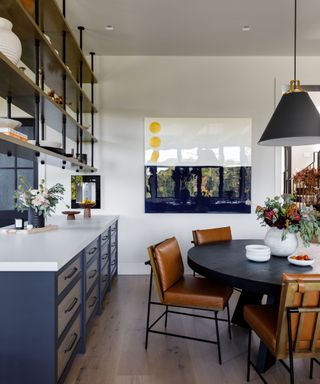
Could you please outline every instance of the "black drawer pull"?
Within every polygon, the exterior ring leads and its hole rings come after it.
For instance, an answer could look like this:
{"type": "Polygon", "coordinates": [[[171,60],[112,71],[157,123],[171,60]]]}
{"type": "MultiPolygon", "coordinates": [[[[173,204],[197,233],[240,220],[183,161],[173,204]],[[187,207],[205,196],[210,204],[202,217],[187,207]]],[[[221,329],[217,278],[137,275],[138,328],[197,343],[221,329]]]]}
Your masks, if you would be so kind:
{"type": "Polygon", "coordinates": [[[78,298],[75,297],[71,304],[69,305],[67,309],[66,308],[64,312],[65,314],[71,312],[77,303],[78,302],[78,298]]]}
{"type": "Polygon", "coordinates": [[[98,247],[95,247],[91,249],[88,254],[91,255],[92,255],[96,252],[97,248],[98,247]]]}
{"type": "Polygon", "coordinates": [[[72,340],[69,345],[64,351],[65,354],[71,351],[73,348],[78,338],[78,334],[77,333],[73,333],[72,338],[72,340]]]}
{"type": "Polygon", "coordinates": [[[102,237],[103,242],[104,241],[108,239],[108,235],[106,235],[102,237]]]}
{"type": "Polygon", "coordinates": [[[73,267],[69,274],[65,275],[64,279],[67,280],[73,277],[78,270],[78,269],[77,267],[73,267]]]}
{"type": "Polygon", "coordinates": [[[97,297],[95,296],[91,298],[91,302],[92,303],[88,304],[88,308],[90,308],[94,307],[97,301],[97,297]]]}
{"type": "Polygon", "coordinates": [[[102,255],[101,260],[106,260],[108,257],[108,253],[106,253],[102,255]]]}
{"type": "Polygon", "coordinates": [[[111,263],[112,266],[116,264],[116,260],[112,260],[111,263]]]}
{"type": "Polygon", "coordinates": [[[108,279],[108,275],[104,275],[102,278],[102,283],[106,282],[108,279]]]}
{"type": "Polygon", "coordinates": [[[112,245],[112,247],[116,247],[116,242],[113,242],[112,245]]]}
{"type": "Polygon", "coordinates": [[[89,279],[91,279],[95,277],[98,271],[96,269],[91,271],[90,272],[88,276],[89,279]]]}

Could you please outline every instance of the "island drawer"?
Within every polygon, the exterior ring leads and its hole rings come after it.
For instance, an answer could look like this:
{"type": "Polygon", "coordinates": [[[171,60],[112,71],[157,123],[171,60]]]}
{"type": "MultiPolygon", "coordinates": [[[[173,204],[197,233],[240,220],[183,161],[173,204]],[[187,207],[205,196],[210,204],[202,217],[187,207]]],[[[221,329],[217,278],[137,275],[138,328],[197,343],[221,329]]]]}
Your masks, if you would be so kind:
{"type": "Polygon", "coordinates": [[[71,356],[78,343],[80,336],[81,327],[80,314],[79,315],[73,324],[66,336],[63,340],[57,352],[57,375],[59,379],[71,356]]]}
{"type": "Polygon", "coordinates": [[[88,268],[86,272],[86,291],[87,293],[96,280],[99,271],[98,270],[98,259],[97,259],[92,262],[92,263],[88,268]]]}
{"type": "Polygon", "coordinates": [[[78,274],[81,270],[81,262],[80,255],[78,255],[72,263],[59,274],[57,279],[58,295],[70,284],[72,283],[78,274]]]}
{"type": "Polygon", "coordinates": [[[106,244],[108,242],[109,238],[109,229],[106,230],[106,231],[102,233],[101,238],[101,247],[103,247],[105,243],[106,244]]]}
{"type": "Polygon", "coordinates": [[[98,251],[98,239],[95,239],[90,245],[86,247],[85,252],[85,258],[87,264],[97,253],[98,251]]]}
{"type": "Polygon", "coordinates": [[[60,303],[58,306],[58,337],[59,337],[72,317],[79,307],[81,303],[81,283],[80,279],[60,303]]]}
{"type": "Polygon", "coordinates": [[[109,247],[104,247],[101,251],[101,268],[102,270],[107,262],[108,262],[109,258],[109,247]]]}
{"type": "Polygon", "coordinates": [[[109,285],[110,276],[109,271],[109,262],[107,262],[101,272],[101,293],[103,293],[108,285],[109,285]]]}
{"type": "Polygon", "coordinates": [[[98,301],[98,284],[96,284],[96,285],[92,292],[88,298],[86,302],[86,323],[89,320],[97,305],[98,301]]]}

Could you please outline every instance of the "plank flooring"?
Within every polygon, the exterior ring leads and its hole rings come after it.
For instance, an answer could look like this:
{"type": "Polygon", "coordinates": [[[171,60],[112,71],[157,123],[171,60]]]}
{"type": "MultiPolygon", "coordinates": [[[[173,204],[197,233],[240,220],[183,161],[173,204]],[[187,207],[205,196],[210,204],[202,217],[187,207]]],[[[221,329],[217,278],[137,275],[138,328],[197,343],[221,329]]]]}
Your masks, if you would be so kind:
{"type": "MultiPolygon", "coordinates": [[[[147,306],[148,276],[118,276],[113,283],[112,292],[105,297],[103,314],[94,320],[90,329],[87,340],[87,350],[85,354],[77,356],[64,384],[200,384],[242,384],[246,382],[246,372],[247,333],[243,328],[232,326],[232,332],[233,339],[229,341],[226,324],[221,322],[219,324],[222,347],[222,357],[223,365],[219,365],[217,359],[217,349],[215,345],[153,334],[149,334],[149,346],[146,352],[144,345],[146,312],[147,306]]],[[[171,314],[168,318],[168,329],[179,333],[184,332],[197,337],[208,338],[215,338],[214,323],[208,320],[171,314]]],[[[315,365],[314,378],[311,382],[308,378],[308,362],[303,360],[295,360],[296,384],[314,383],[320,384],[320,366],[315,365]]],[[[278,362],[264,375],[270,384],[289,382],[289,375],[278,362]]],[[[252,384],[262,383],[253,371],[250,379],[252,384]]],[[[232,311],[236,303],[238,293],[234,293],[230,303],[232,311]]],[[[258,350],[258,338],[253,338],[253,352],[258,350]]],[[[152,310],[153,316],[161,312],[157,308],[152,310]]],[[[162,322],[159,327],[163,326],[162,322]]]]}

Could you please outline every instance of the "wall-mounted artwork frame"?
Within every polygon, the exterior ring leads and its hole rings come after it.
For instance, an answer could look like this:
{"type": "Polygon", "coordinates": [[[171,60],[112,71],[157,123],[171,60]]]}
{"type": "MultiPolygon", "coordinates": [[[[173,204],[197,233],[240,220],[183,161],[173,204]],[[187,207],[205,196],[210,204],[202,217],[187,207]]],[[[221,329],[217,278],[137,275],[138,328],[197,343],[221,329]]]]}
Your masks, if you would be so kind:
{"type": "Polygon", "coordinates": [[[251,206],[245,203],[251,199],[251,119],[242,118],[145,118],[145,213],[205,213],[216,212],[251,213],[251,206]]]}

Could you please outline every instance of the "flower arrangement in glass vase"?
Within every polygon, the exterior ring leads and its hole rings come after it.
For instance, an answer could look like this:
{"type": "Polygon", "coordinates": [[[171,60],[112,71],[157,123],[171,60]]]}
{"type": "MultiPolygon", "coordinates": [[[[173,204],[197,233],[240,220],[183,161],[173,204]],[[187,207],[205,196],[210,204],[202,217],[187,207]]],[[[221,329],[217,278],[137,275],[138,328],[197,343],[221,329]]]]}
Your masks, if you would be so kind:
{"type": "Polygon", "coordinates": [[[288,256],[294,252],[298,245],[296,234],[299,233],[304,246],[309,246],[311,240],[315,237],[320,239],[320,225],[318,213],[312,206],[304,206],[298,207],[294,195],[283,195],[272,198],[267,198],[263,207],[258,205],[256,208],[256,213],[262,225],[271,227],[266,234],[264,241],[271,249],[271,253],[276,256],[288,256]]]}
{"type": "Polygon", "coordinates": [[[41,180],[38,190],[28,184],[24,177],[19,176],[20,183],[15,193],[16,204],[17,210],[22,212],[28,209],[28,223],[33,225],[34,228],[45,227],[45,217],[50,215],[55,212],[55,208],[59,201],[63,200],[63,194],[65,190],[62,184],[58,183],[48,189],[45,184],[45,180],[41,180]]]}

